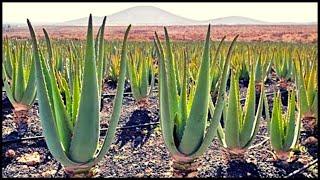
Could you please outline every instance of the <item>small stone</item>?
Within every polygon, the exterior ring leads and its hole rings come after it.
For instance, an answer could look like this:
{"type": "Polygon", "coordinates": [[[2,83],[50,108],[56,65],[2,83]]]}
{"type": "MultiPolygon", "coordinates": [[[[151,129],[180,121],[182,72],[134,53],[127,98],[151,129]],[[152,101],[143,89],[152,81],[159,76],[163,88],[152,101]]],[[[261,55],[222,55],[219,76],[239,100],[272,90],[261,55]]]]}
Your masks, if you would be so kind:
{"type": "Polygon", "coordinates": [[[150,168],[147,168],[145,171],[147,175],[148,173],[148,175],[152,173],[154,171],[150,168]]]}
{"type": "Polygon", "coordinates": [[[54,170],[48,170],[50,171],[46,171],[42,173],[41,174],[42,177],[53,177],[53,175],[58,171],[54,170]]]}
{"type": "Polygon", "coordinates": [[[10,114],[7,115],[5,115],[6,118],[11,119],[14,117],[10,114]]]}
{"type": "Polygon", "coordinates": [[[5,154],[5,157],[10,158],[16,157],[14,156],[16,155],[14,150],[10,149],[8,149],[5,154]]]}
{"type": "Polygon", "coordinates": [[[139,173],[135,176],[138,177],[143,177],[145,175],[143,173],[139,173]]]}
{"type": "Polygon", "coordinates": [[[168,171],[169,172],[165,172],[163,173],[164,177],[171,177],[172,176],[172,172],[168,171]]]}
{"type": "Polygon", "coordinates": [[[318,143],[318,139],[313,136],[312,136],[308,137],[308,138],[304,140],[302,144],[305,145],[313,145],[317,143],[318,143]]]}
{"type": "Polygon", "coordinates": [[[148,134],[148,130],[144,129],[142,132],[143,136],[144,135],[148,134]]]}
{"type": "Polygon", "coordinates": [[[186,176],[189,178],[195,177],[199,174],[197,173],[199,172],[195,171],[190,173],[186,176]]]}
{"type": "Polygon", "coordinates": [[[20,157],[17,158],[17,160],[18,162],[26,164],[31,166],[40,163],[40,156],[38,152],[34,152],[30,154],[25,154],[20,157]]]}

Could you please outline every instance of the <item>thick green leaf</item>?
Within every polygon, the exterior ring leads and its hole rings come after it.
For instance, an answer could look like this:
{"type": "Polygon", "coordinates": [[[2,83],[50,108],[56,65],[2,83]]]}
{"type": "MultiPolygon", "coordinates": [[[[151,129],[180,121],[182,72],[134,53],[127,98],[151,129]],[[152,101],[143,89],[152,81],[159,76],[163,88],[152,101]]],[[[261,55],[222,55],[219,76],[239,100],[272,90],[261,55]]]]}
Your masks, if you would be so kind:
{"type": "Polygon", "coordinates": [[[41,61],[44,61],[40,57],[35,34],[30,22],[27,20],[28,25],[32,40],[33,54],[34,54],[36,70],[37,90],[37,94],[38,98],[39,108],[41,124],[43,128],[43,133],[48,147],[52,155],[65,166],[74,166],[79,165],[68,158],[63,149],[61,142],[60,142],[54,115],[53,112],[52,106],[48,92],[50,92],[47,86],[48,80],[46,83],[45,74],[45,68],[41,66],[41,61]]]}
{"type": "Polygon", "coordinates": [[[278,92],[274,100],[273,107],[272,115],[270,125],[270,138],[273,149],[277,150],[281,150],[283,149],[283,145],[282,142],[283,136],[281,136],[281,131],[283,131],[283,129],[281,127],[282,119],[280,101],[280,93],[278,92]]]}
{"type": "Polygon", "coordinates": [[[240,147],[239,134],[240,136],[240,124],[239,119],[241,114],[238,113],[238,106],[237,89],[237,85],[236,81],[238,81],[233,73],[231,76],[231,83],[228,101],[227,115],[225,121],[224,119],[225,125],[225,139],[226,143],[229,148],[233,148],[240,147]]]}
{"type": "Polygon", "coordinates": [[[92,21],[92,17],[90,13],[87,35],[86,53],[82,86],[80,97],[80,101],[79,110],[77,114],[77,121],[75,122],[74,133],[71,141],[70,148],[70,156],[73,161],[83,163],[90,161],[93,157],[97,149],[100,131],[99,104],[100,104],[99,83],[97,77],[96,65],[94,47],[93,40],[92,21]]]}
{"type": "Polygon", "coordinates": [[[247,94],[246,99],[244,111],[245,111],[244,120],[240,133],[240,141],[241,147],[245,146],[249,140],[249,138],[250,140],[255,129],[255,104],[256,99],[255,90],[255,75],[253,70],[251,70],[250,80],[247,94]]]}
{"type": "Polygon", "coordinates": [[[14,97],[17,102],[21,102],[21,100],[22,100],[25,87],[24,79],[23,66],[23,55],[22,51],[24,50],[20,50],[19,57],[18,55],[17,62],[17,69],[15,79],[13,86],[14,92],[14,97]]]}
{"type": "Polygon", "coordinates": [[[211,80],[210,77],[210,58],[209,54],[210,44],[210,24],[208,28],[206,40],[204,47],[203,57],[198,78],[196,90],[188,120],[186,124],[185,128],[181,142],[179,146],[179,150],[183,153],[189,155],[196,151],[201,145],[204,135],[206,126],[209,101],[211,80]]]}
{"type": "Polygon", "coordinates": [[[196,152],[189,156],[191,158],[195,158],[203,154],[205,150],[209,147],[217,132],[218,124],[219,122],[220,124],[221,115],[223,110],[224,104],[225,94],[228,76],[229,76],[229,69],[230,65],[231,57],[235,43],[239,35],[237,35],[233,40],[228,50],[223,69],[223,71],[220,82],[219,87],[218,97],[216,105],[213,116],[210,122],[210,124],[206,132],[206,134],[201,145],[196,152]]]}
{"type": "MultiPolygon", "coordinates": [[[[174,63],[175,63],[173,58],[170,40],[166,27],[164,27],[165,32],[166,48],[166,59],[168,63],[165,67],[168,71],[168,74],[166,74],[168,77],[168,87],[169,91],[168,96],[169,96],[170,112],[170,118],[173,119],[178,111],[178,96],[176,78],[176,72],[174,68],[174,63]]],[[[181,123],[180,118],[177,118],[178,122],[175,122],[179,129],[181,123]]]]}
{"type": "Polygon", "coordinates": [[[170,115],[171,106],[169,103],[168,86],[168,82],[166,73],[165,62],[163,53],[163,49],[158,36],[156,32],[155,31],[156,41],[155,40],[154,43],[156,47],[156,51],[158,55],[159,59],[159,93],[160,109],[159,107],[160,113],[160,124],[164,142],[170,153],[174,154],[175,155],[181,154],[176,147],[175,141],[174,140],[174,136],[173,132],[174,124],[173,120],[170,115]]]}
{"type": "Polygon", "coordinates": [[[294,136],[298,135],[296,134],[295,133],[296,130],[294,130],[298,127],[297,125],[300,120],[295,118],[295,94],[292,90],[290,93],[289,100],[289,105],[287,115],[287,131],[284,138],[285,140],[284,146],[283,147],[285,151],[288,151],[293,144],[294,142],[295,137],[294,136]]]}
{"type": "Polygon", "coordinates": [[[106,137],[100,150],[95,156],[93,160],[88,163],[88,166],[91,166],[95,164],[102,159],[108,150],[109,150],[110,146],[114,139],[116,131],[116,128],[118,124],[120,118],[121,108],[123,97],[125,81],[126,73],[127,54],[127,50],[126,43],[127,45],[127,40],[131,26],[132,25],[129,25],[126,31],[123,42],[121,55],[120,68],[120,75],[118,81],[117,90],[114,102],[113,112],[110,121],[106,137]]]}

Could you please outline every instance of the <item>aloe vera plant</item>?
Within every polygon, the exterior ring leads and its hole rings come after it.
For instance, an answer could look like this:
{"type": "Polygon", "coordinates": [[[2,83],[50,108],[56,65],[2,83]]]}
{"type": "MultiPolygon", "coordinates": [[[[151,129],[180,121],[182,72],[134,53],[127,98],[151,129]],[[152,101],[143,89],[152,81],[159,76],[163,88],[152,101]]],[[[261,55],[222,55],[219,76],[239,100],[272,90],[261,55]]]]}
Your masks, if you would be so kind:
{"type": "Polygon", "coordinates": [[[298,105],[301,111],[302,120],[304,123],[306,129],[310,131],[314,131],[317,127],[318,115],[318,93],[317,70],[317,62],[318,61],[314,60],[309,68],[302,66],[300,55],[298,55],[299,59],[298,61],[295,61],[295,66],[294,70],[295,70],[298,99],[298,105]],[[303,73],[303,69],[304,71],[306,73],[303,73]]]}
{"type": "Polygon", "coordinates": [[[259,54],[258,60],[256,62],[255,69],[255,73],[256,89],[259,91],[263,85],[267,78],[267,76],[269,73],[271,69],[272,61],[268,60],[263,60],[262,53],[261,51],[259,54]]]}
{"type": "Polygon", "coordinates": [[[154,84],[154,77],[153,73],[151,60],[146,57],[142,56],[144,55],[140,49],[138,52],[134,53],[135,54],[130,53],[130,59],[127,64],[127,69],[130,81],[132,93],[135,100],[139,102],[140,100],[144,99],[151,94],[154,84]],[[151,73],[151,80],[149,80],[149,76],[151,73]]]}
{"type": "Polygon", "coordinates": [[[14,109],[14,121],[17,123],[26,122],[27,114],[28,109],[30,109],[35,100],[36,96],[36,77],[34,63],[34,59],[31,55],[26,42],[17,45],[15,48],[11,49],[8,41],[5,41],[5,54],[3,58],[3,62],[2,66],[3,70],[3,74],[2,78],[4,86],[4,89],[8,98],[14,109]]]}
{"type": "Polygon", "coordinates": [[[279,51],[276,53],[275,53],[273,61],[273,67],[280,79],[279,84],[280,87],[286,89],[288,85],[287,82],[287,81],[291,79],[293,74],[293,62],[292,55],[289,49],[285,49],[281,51],[279,51]]]}
{"type": "Polygon", "coordinates": [[[296,117],[295,109],[296,109],[295,95],[295,91],[290,91],[289,96],[289,103],[288,107],[287,114],[283,115],[282,112],[282,108],[280,96],[280,92],[278,92],[274,100],[271,121],[270,120],[269,130],[272,149],[276,151],[276,157],[280,160],[288,160],[289,151],[296,145],[298,141],[301,123],[300,118],[300,110],[298,113],[298,117],[296,117]]]}
{"type": "Polygon", "coordinates": [[[197,83],[193,98],[188,100],[187,87],[187,66],[186,59],[184,59],[184,63],[183,78],[181,88],[181,94],[178,93],[176,82],[174,66],[171,53],[171,45],[168,33],[166,28],[164,28],[165,32],[166,44],[167,50],[165,55],[157,33],[155,33],[156,38],[155,43],[156,48],[159,59],[159,81],[160,121],[161,129],[166,147],[167,147],[173,159],[174,175],[177,176],[187,176],[196,172],[197,165],[194,160],[198,157],[202,155],[209,146],[213,139],[216,133],[216,129],[222,113],[225,89],[229,70],[231,53],[235,42],[238,36],[235,37],[229,48],[228,54],[226,58],[219,87],[219,93],[216,107],[208,128],[206,131],[208,109],[210,94],[211,81],[210,74],[210,58],[209,54],[210,44],[210,24],[208,29],[197,83]]]}
{"type": "Polygon", "coordinates": [[[220,42],[216,50],[216,52],[212,58],[213,60],[210,69],[210,75],[212,79],[211,84],[211,93],[212,91],[214,95],[217,91],[217,88],[220,75],[221,77],[222,67],[223,63],[221,59],[220,60],[218,59],[219,55],[219,54],[221,50],[222,45],[226,37],[225,35],[220,42]]]}
{"type": "MultiPolygon", "coordinates": [[[[76,173],[87,172],[99,161],[103,158],[114,138],[120,115],[124,89],[124,84],[126,72],[126,45],[127,39],[131,25],[129,25],[126,31],[122,47],[120,73],[116,96],[114,102],[113,112],[109,124],[109,129],[101,147],[99,147],[100,123],[99,112],[100,100],[100,88],[101,84],[98,79],[99,73],[96,66],[97,60],[94,47],[92,24],[92,17],[90,13],[87,34],[85,57],[82,77],[79,85],[77,91],[71,92],[63,90],[73,96],[64,103],[60,94],[64,87],[58,86],[59,77],[50,67],[39,50],[35,33],[29,20],[27,20],[28,26],[31,34],[35,63],[38,98],[39,102],[39,108],[41,124],[43,128],[43,133],[48,147],[53,157],[61,163],[67,172],[72,174],[76,173]],[[73,107],[72,111],[66,111],[67,107],[73,107]],[[78,107],[74,105],[78,103],[78,107]]],[[[73,76],[79,76],[79,74],[74,73],[73,76]]]]}
{"type": "MultiPolygon", "coordinates": [[[[253,68],[251,68],[250,78],[249,85],[247,92],[246,101],[243,109],[240,103],[239,90],[239,74],[235,73],[231,74],[230,90],[228,99],[225,103],[223,118],[223,129],[220,123],[218,129],[218,137],[224,148],[226,148],[231,158],[240,158],[242,161],[244,154],[253,141],[255,137],[258,130],[259,126],[260,119],[262,115],[262,108],[264,100],[263,99],[264,95],[263,86],[260,92],[259,104],[257,110],[255,110],[256,99],[255,88],[255,76],[253,68]]],[[[213,115],[214,106],[211,100],[210,107],[210,111],[213,115]]]]}
{"type": "Polygon", "coordinates": [[[118,67],[120,67],[120,63],[119,58],[120,58],[120,54],[116,48],[113,48],[114,53],[110,54],[109,58],[108,67],[109,67],[108,70],[108,77],[111,81],[116,82],[117,82],[117,78],[119,75],[120,68],[118,67]]]}

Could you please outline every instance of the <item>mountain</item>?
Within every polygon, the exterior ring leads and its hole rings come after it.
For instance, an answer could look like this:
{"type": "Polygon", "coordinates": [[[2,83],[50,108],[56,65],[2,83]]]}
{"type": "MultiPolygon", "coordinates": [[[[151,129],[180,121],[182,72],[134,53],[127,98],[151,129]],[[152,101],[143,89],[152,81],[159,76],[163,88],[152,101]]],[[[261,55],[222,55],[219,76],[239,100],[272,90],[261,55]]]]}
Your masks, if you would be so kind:
{"type": "MultiPolygon", "coordinates": [[[[179,25],[205,25],[209,24],[216,25],[308,25],[317,24],[317,22],[305,23],[283,22],[278,23],[261,21],[251,18],[239,16],[231,16],[212,19],[203,21],[199,21],[179,16],[167,11],[151,6],[138,6],[129,8],[107,16],[107,26],[126,26],[130,24],[135,25],[139,25],[143,26],[148,25],[158,26],[179,25]]],[[[70,26],[87,26],[88,20],[88,16],[83,18],[77,19],[55,24],[53,25],[70,26]]],[[[93,25],[100,26],[104,17],[93,16],[93,25]]]]}
{"type": "MultiPolygon", "coordinates": [[[[150,6],[136,6],[138,7],[129,8],[107,16],[107,25],[122,25],[127,26],[128,24],[137,25],[195,25],[200,23],[197,21],[179,16],[158,8],[150,6]]],[[[82,18],[64,22],[57,25],[83,26],[87,26],[88,20],[87,16],[86,18],[82,18]]],[[[93,25],[101,25],[103,17],[99,17],[95,16],[93,19],[93,25]]]]}
{"type": "Polygon", "coordinates": [[[209,23],[213,25],[262,25],[269,24],[268,22],[262,21],[261,21],[254,19],[246,17],[238,16],[230,16],[226,17],[218,18],[207,21],[207,23],[209,23]]]}

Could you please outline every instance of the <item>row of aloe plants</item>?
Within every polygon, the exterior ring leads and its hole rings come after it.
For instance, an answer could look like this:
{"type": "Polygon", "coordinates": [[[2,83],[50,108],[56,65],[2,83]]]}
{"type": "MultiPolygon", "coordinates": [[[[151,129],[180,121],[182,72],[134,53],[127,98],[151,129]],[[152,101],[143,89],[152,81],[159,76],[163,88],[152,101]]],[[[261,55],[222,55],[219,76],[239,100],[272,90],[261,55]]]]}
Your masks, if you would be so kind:
{"type": "Polygon", "coordinates": [[[280,75],[280,71],[289,66],[291,74],[297,85],[297,104],[294,90],[290,91],[288,112],[287,116],[282,116],[280,94],[276,95],[268,129],[271,139],[271,144],[280,159],[288,159],[288,153],[298,142],[300,126],[300,117],[317,119],[317,86],[316,82],[317,66],[316,62],[311,64],[311,74],[304,68],[308,62],[298,54],[299,59],[292,62],[285,58],[278,65],[278,56],[273,52],[271,56],[264,55],[261,50],[255,52],[247,46],[236,49],[236,36],[228,47],[224,45],[225,36],[216,47],[210,47],[210,25],[209,25],[203,52],[198,46],[192,49],[183,48],[181,54],[174,53],[167,29],[165,27],[165,50],[156,32],[152,48],[142,48],[132,52],[135,47],[127,47],[127,40],[131,25],[127,29],[121,49],[110,46],[105,46],[104,36],[105,18],[95,40],[93,35],[92,18],[90,14],[85,49],[77,42],[65,43],[66,50],[53,46],[48,34],[44,29],[45,43],[39,44],[31,24],[28,19],[28,24],[32,40],[32,52],[25,50],[26,46],[18,47],[19,52],[10,53],[9,40],[4,43],[6,50],[3,67],[4,71],[4,83],[7,94],[14,107],[19,104],[29,107],[34,101],[36,92],[40,109],[40,118],[48,148],[54,157],[64,165],[66,171],[72,174],[90,170],[97,162],[101,160],[109,148],[115,135],[115,130],[119,120],[126,76],[130,80],[133,95],[137,101],[148,96],[153,88],[156,76],[158,77],[160,122],[163,138],[174,162],[175,176],[187,176],[196,172],[197,166],[196,160],[204,153],[216,136],[229,154],[242,157],[244,153],[252,143],[258,130],[263,107],[269,117],[269,110],[264,88],[264,82],[272,67],[280,75]],[[104,77],[109,74],[118,82],[114,106],[107,135],[99,148],[99,130],[100,126],[99,113],[100,106],[99,99],[102,92],[104,77]],[[239,82],[240,78],[250,78],[246,101],[243,109],[239,99],[239,82]],[[217,94],[217,99],[213,103],[211,96],[212,91],[217,94]],[[256,97],[255,86],[258,86],[259,100],[256,104],[256,97]],[[230,81],[230,90],[227,96],[226,90],[228,78],[230,81]],[[199,52],[202,52],[202,61],[198,59],[199,52]],[[23,101],[24,95],[29,98],[27,102],[23,101]],[[17,85],[28,83],[26,87],[17,85]],[[208,122],[208,112],[212,116],[208,122]],[[31,88],[32,82],[37,91],[31,88]],[[28,57],[25,52],[31,53],[28,57]],[[222,50],[227,47],[227,52],[222,50]],[[222,117],[223,123],[219,122],[222,117]],[[246,49],[247,55],[243,53],[246,49]]]}

